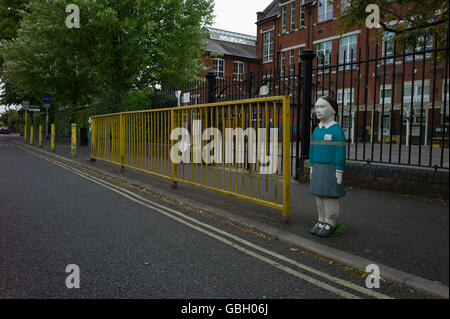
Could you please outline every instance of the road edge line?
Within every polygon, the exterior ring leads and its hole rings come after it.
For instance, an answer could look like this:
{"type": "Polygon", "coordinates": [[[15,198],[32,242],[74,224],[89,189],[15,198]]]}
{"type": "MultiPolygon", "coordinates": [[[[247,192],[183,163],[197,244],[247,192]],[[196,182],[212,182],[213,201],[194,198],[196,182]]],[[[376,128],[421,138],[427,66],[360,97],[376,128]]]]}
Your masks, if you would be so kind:
{"type": "Polygon", "coordinates": [[[211,214],[216,215],[243,226],[266,234],[283,242],[297,246],[313,253],[343,264],[353,267],[365,272],[366,266],[372,264],[378,265],[383,279],[390,281],[415,290],[433,294],[445,299],[449,299],[449,287],[418,276],[407,273],[371,260],[336,249],[279,229],[251,219],[234,214],[225,210],[204,204],[201,204],[184,197],[167,192],[159,188],[116,174],[83,163],[72,159],[12,140],[10,141],[15,144],[45,155],[56,158],[107,176],[126,183],[146,190],[159,196],[178,201],[182,198],[184,203],[191,208],[201,210],[211,214]]]}

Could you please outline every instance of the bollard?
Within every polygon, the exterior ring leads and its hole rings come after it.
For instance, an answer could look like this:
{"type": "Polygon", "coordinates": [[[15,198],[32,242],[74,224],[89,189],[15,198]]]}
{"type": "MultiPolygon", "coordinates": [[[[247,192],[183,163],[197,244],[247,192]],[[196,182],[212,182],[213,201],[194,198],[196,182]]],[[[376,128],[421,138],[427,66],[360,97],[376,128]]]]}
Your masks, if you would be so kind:
{"type": "Polygon", "coordinates": [[[76,148],[77,144],[76,124],[74,123],[72,123],[71,128],[72,133],[71,142],[71,156],[74,157],[76,156],[76,152],[77,152],[76,148]]]}
{"type": "Polygon", "coordinates": [[[33,145],[34,143],[34,126],[31,126],[30,129],[30,145],[33,145]]]}
{"type": "Polygon", "coordinates": [[[39,125],[39,148],[43,148],[43,126],[41,125],[39,125]]]}
{"type": "Polygon", "coordinates": [[[51,151],[54,152],[55,152],[55,124],[51,124],[51,151]]]}

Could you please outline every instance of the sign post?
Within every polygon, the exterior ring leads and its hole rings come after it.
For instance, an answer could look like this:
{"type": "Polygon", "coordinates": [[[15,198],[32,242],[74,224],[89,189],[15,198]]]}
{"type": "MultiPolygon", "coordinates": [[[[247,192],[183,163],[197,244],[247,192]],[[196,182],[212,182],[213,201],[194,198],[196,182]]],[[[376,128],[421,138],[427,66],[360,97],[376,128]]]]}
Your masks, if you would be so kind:
{"type": "Polygon", "coordinates": [[[28,127],[28,111],[30,103],[29,101],[22,101],[22,107],[25,112],[25,117],[24,134],[24,139],[25,143],[27,143],[28,131],[27,133],[28,127]]]}
{"type": "Polygon", "coordinates": [[[52,96],[50,94],[46,93],[45,93],[42,98],[42,100],[44,104],[44,108],[46,109],[46,137],[48,140],[48,110],[52,101],[52,96]]]}

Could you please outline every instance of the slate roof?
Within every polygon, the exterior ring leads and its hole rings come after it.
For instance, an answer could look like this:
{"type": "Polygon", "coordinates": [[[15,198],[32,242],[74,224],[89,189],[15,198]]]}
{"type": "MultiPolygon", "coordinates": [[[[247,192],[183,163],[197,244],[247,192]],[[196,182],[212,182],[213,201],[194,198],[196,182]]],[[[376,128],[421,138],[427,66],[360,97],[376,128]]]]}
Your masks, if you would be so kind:
{"type": "Polygon", "coordinates": [[[216,29],[209,28],[205,28],[210,32],[210,36],[204,41],[206,41],[206,51],[209,52],[219,53],[231,56],[257,60],[257,51],[256,44],[252,45],[247,44],[243,43],[239,43],[239,39],[245,39],[251,43],[256,40],[256,37],[228,31],[216,29]],[[227,35],[222,39],[218,39],[211,36],[214,32],[223,34],[227,35]],[[237,39],[233,39],[234,36],[237,39]]]}
{"type": "Polygon", "coordinates": [[[277,16],[279,13],[279,0],[274,0],[262,13],[262,14],[257,21],[256,24],[259,24],[272,18],[277,16]]]}
{"type": "Polygon", "coordinates": [[[227,55],[246,58],[251,59],[257,59],[256,52],[257,51],[255,46],[250,46],[241,44],[215,40],[208,39],[207,47],[207,51],[210,52],[221,53],[227,55]]]}

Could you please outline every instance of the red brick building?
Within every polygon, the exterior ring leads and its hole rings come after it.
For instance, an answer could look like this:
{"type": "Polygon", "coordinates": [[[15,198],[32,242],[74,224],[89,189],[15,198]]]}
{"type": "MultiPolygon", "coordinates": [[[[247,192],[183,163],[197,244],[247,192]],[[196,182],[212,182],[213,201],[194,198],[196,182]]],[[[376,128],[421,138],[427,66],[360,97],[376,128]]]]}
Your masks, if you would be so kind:
{"type": "MultiPolygon", "coordinates": [[[[313,83],[316,97],[330,94],[336,96],[340,105],[339,119],[344,127],[349,139],[362,138],[364,129],[370,140],[380,141],[393,134],[394,143],[399,143],[400,135],[403,143],[407,143],[410,138],[416,143],[431,144],[431,136],[438,136],[445,125],[448,138],[449,93],[448,74],[444,63],[432,64],[434,53],[422,52],[423,48],[415,48],[417,53],[404,51],[410,55],[399,57],[389,58],[393,53],[393,44],[389,40],[392,36],[386,32],[381,39],[375,29],[355,28],[343,34],[337,32],[340,10],[348,4],[346,0],[336,0],[331,3],[327,0],[310,1],[306,0],[275,0],[266,8],[257,14],[257,54],[261,62],[260,71],[271,73],[275,69],[281,69],[283,75],[297,68],[301,52],[307,48],[312,49],[316,55],[312,68],[320,68],[313,75],[313,83]],[[447,83],[447,96],[444,111],[444,84],[447,83]],[[371,58],[377,62],[371,63],[357,63],[371,58]]],[[[424,41],[427,50],[435,49],[435,42],[431,38],[424,41]]]]}
{"type": "Polygon", "coordinates": [[[234,32],[206,27],[209,34],[207,41],[206,55],[203,57],[203,61],[210,71],[215,72],[217,79],[232,78],[237,81],[243,79],[243,75],[247,73],[256,72],[259,70],[259,60],[256,53],[256,37],[234,32]]]}

